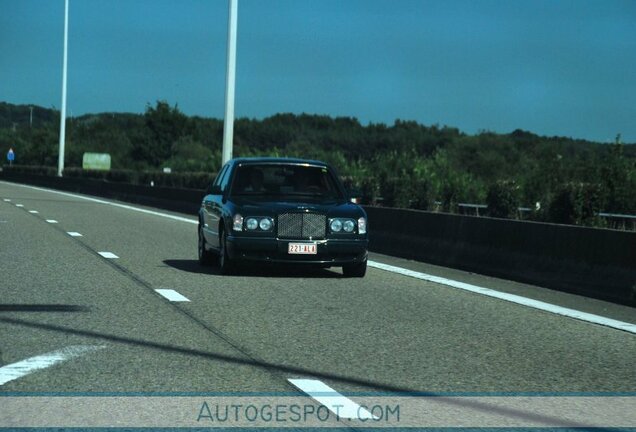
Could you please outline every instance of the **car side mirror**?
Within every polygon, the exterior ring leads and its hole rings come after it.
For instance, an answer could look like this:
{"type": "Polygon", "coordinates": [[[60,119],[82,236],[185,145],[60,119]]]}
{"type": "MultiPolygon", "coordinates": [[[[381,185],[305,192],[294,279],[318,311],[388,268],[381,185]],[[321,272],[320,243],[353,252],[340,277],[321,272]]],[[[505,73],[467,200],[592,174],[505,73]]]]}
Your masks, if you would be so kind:
{"type": "Polygon", "coordinates": [[[217,185],[210,185],[206,190],[206,195],[220,195],[222,194],[221,187],[217,185]]]}
{"type": "Polygon", "coordinates": [[[357,204],[361,204],[363,195],[362,193],[359,189],[349,189],[347,192],[350,202],[357,204]]]}

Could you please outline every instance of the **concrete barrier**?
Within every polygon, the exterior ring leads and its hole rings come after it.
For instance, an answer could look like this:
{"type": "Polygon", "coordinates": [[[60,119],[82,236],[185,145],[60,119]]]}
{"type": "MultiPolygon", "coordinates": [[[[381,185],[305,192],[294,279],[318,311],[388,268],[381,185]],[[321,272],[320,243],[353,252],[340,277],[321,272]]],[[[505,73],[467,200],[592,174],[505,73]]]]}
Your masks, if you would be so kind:
{"type": "Polygon", "coordinates": [[[630,305],[636,305],[636,233],[583,227],[427,212],[401,209],[366,207],[369,219],[370,249],[382,253],[524,282],[555,289],[630,305]]]}
{"type": "MultiPolygon", "coordinates": [[[[369,217],[370,247],[372,251],[495,276],[629,305],[636,305],[636,232],[629,232],[561,225],[377,207],[365,207],[369,217]]],[[[200,190],[177,189],[113,183],[90,179],[50,177],[20,174],[6,170],[0,173],[0,179],[121,200],[189,214],[196,215],[204,192],[200,190]]]]}

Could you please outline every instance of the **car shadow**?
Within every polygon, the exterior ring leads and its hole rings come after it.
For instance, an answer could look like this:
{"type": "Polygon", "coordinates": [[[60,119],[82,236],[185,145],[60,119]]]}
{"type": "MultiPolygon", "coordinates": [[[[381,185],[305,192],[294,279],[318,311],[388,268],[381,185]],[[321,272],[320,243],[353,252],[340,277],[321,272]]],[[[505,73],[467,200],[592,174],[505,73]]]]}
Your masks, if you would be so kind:
{"type": "Polygon", "coordinates": [[[0,304],[0,312],[89,312],[91,308],[82,305],[66,304],[0,304]]]}
{"type": "MultiPolygon", "coordinates": [[[[234,276],[253,277],[303,278],[342,278],[342,274],[336,271],[307,265],[286,265],[270,263],[260,263],[250,264],[242,264],[234,276]]],[[[199,264],[198,260],[176,259],[163,260],[164,264],[177,270],[191,273],[200,274],[221,275],[219,268],[215,265],[207,266],[203,266],[199,264]]]]}

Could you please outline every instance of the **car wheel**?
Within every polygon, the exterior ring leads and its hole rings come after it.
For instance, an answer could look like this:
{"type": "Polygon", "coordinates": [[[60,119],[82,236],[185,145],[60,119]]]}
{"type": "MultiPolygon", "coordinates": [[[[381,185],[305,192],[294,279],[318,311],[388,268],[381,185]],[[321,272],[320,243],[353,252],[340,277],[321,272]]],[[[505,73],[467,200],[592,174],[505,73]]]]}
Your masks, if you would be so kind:
{"type": "Polygon", "coordinates": [[[219,255],[218,260],[219,268],[222,274],[227,275],[234,273],[235,268],[235,264],[230,258],[227,251],[227,234],[223,229],[221,236],[219,255]]]}
{"type": "Polygon", "coordinates": [[[201,265],[210,265],[212,262],[213,253],[206,249],[206,241],[201,226],[199,226],[198,233],[198,260],[201,265]]]}
{"type": "Polygon", "coordinates": [[[343,275],[346,277],[364,277],[366,273],[367,265],[367,260],[361,263],[352,264],[343,266],[343,275]]]}

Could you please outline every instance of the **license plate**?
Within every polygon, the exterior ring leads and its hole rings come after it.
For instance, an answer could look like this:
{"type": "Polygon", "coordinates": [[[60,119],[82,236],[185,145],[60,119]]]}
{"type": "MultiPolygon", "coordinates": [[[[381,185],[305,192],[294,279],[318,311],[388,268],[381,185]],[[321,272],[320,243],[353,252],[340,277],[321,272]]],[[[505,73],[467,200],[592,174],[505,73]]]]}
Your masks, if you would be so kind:
{"type": "Polygon", "coordinates": [[[288,243],[288,254],[317,254],[317,244],[313,243],[288,243]]]}

